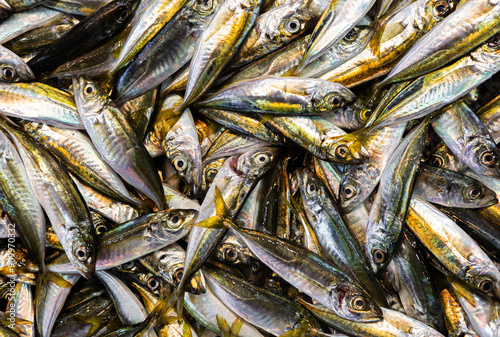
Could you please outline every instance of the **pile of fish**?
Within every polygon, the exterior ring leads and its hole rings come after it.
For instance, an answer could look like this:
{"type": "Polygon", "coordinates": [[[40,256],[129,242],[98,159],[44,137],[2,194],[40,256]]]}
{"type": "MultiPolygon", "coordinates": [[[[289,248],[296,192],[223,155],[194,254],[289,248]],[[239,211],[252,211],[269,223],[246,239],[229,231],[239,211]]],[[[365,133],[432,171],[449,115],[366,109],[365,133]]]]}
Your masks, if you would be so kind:
{"type": "Polygon", "coordinates": [[[0,336],[196,336],[205,337],[282,336],[499,337],[500,331],[500,152],[500,68],[500,0],[0,0],[0,311],[0,336]]]}

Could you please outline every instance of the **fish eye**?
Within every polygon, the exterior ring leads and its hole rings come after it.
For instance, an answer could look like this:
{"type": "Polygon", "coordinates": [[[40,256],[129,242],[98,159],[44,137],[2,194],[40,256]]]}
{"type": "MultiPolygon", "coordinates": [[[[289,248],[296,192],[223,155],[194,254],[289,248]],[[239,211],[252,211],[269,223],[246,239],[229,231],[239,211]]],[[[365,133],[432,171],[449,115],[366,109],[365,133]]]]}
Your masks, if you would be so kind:
{"type": "Polygon", "coordinates": [[[238,253],[235,248],[230,247],[228,247],[224,249],[224,251],[223,255],[224,259],[230,262],[234,262],[236,261],[238,257],[238,253]]]}
{"type": "Polygon", "coordinates": [[[365,110],[362,110],[360,115],[361,119],[362,122],[363,120],[363,122],[367,120],[371,115],[371,110],[367,109],[363,109],[365,110]]]}
{"type": "Polygon", "coordinates": [[[481,153],[480,157],[480,161],[485,165],[489,166],[493,166],[495,164],[496,160],[495,155],[492,153],[488,151],[484,151],[486,152],[481,153]]]}
{"type": "Polygon", "coordinates": [[[218,170],[216,169],[210,169],[207,173],[206,177],[207,181],[212,182],[215,178],[218,172],[218,170]]]}
{"type": "Polygon", "coordinates": [[[269,161],[269,156],[265,154],[258,154],[255,158],[258,163],[264,163],[268,161],[269,161]]]}
{"type": "Polygon", "coordinates": [[[494,36],[487,41],[487,46],[494,49],[498,48],[500,45],[500,34],[499,36],[498,34],[494,36]]]}
{"type": "Polygon", "coordinates": [[[307,193],[312,195],[316,194],[316,193],[318,189],[318,188],[315,183],[309,183],[307,186],[307,193]]]}
{"type": "Polygon", "coordinates": [[[186,162],[183,157],[182,157],[179,156],[174,158],[173,163],[176,170],[181,172],[185,170],[187,166],[186,163],[186,162]]]}
{"type": "Polygon", "coordinates": [[[379,264],[384,262],[385,260],[385,256],[384,252],[379,249],[377,249],[373,252],[373,256],[374,262],[375,262],[379,264]]]}
{"type": "Polygon", "coordinates": [[[168,256],[166,253],[162,253],[158,258],[158,260],[164,262],[168,256]]]}
{"type": "Polygon", "coordinates": [[[447,14],[449,12],[450,8],[450,7],[446,1],[439,1],[435,4],[434,9],[434,11],[437,16],[443,16],[447,14]]]}
{"type": "Polygon", "coordinates": [[[16,74],[15,70],[12,67],[8,66],[4,66],[6,67],[2,67],[1,72],[2,70],[2,78],[5,80],[12,80],[15,78],[16,74]]]}
{"type": "Polygon", "coordinates": [[[364,297],[362,296],[355,296],[351,299],[350,304],[350,306],[355,310],[365,310],[367,306],[367,303],[364,297]]]}
{"type": "Polygon", "coordinates": [[[97,91],[93,84],[87,84],[84,88],[84,94],[87,96],[91,97],[96,95],[97,91]]]}
{"type": "Polygon", "coordinates": [[[176,284],[179,284],[181,282],[183,275],[183,269],[179,269],[177,270],[176,270],[173,276],[173,279],[176,284]]]}
{"type": "Polygon", "coordinates": [[[285,29],[290,33],[297,33],[300,29],[300,23],[298,19],[294,18],[291,18],[287,20],[285,24],[285,29]]]}
{"type": "Polygon", "coordinates": [[[107,231],[107,227],[103,224],[99,224],[95,229],[95,231],[97,235],[101,235],[107,231]]]}
{"type": "Polygon", "coordinates": [[[118,19],[119,22],[123,22],[129,17],[130,13],[131,12],[127,9],[126,9],[122,11],[119,16],[118,19]]]}
{"type": "Polygon", "coordinates": [[[484,280],[479,283],[479,289],[485,293],[491,293],[493,290],[494,286],[492,281],[488,280],[484,280]]]}
{"type": "Polygon", "coordinates": [[[342,101],[340,97],[336,96],[332,96],[329,101],[330,101],[330,104],[333,108],[338,107],[341,105],[342,101]]]}
{"type": "Polygon", "coordinates": [[[344,38],[345,41],[347,42],[351,42],[355,41],[358,35],[358,32],[356,28],[354,28],[350,30],[344,38]]]}
{"type": "Polygon", "coordinates": [[[84,246],[78,246],[75,250],[75,255],[77,259],[81,262],[85,261],[87,259],[88,255],[87,248],[84,246]]]}
{"type": "Polygon", "coordinates": [[[346,185],[342,190],[342,195],[347,199],[349,199],[355,196],[357,191],[356,192],[356,188],[352,185],[348,184],[350,185],[346,185]]]}
{"type": "Polygon", "coordinates": [[[160,284],[158,280],[154,277],[150,277],[147,282],[148,287],[153,291],[157,289],[158,288],[160,284]]]}
{"type": "Polygon", "coordinates": [[[212,0],[201,0],[201,9],[207,11],[205,10],[210,10],[212,8],[213,4],[212,0]]]}
{"type": "Polygon", "coordinates": [[[435,156],[432,156],[429,162],[430,165],[433,166],[438,167],[442,167],[443,163],[443,159],[441,157],[437,156],[433,155],[435,156]]]}
{"type": "Polygon", "coordinates": [[[134,261],[130,261],[121,265],[121,268],[125,270],[129,270],[133,268],[135,264],[134,261]]]}
{"type": "Polygon", "coordinates": [[[468,196],[472,199],[476,199],[480,197],[481,195],[481,189],[475,186],[468,189],[468,196]]]}
{"type": "Polygon", "coordinates": [[[173,215],[170,219],[171,223],[175,226],[178,226],[181,222],[181,217],[178,215],[177,214],[173,215]]]}
{"type": "Polygon", "coordinates": [[[335,151],[335,155],[340,158],[346,158],[348,154],[348,147],[345,145],[340,145],[336,147],[335,151]]]}
{"type": "Polygon", "coordinates": [[[259,261],[256,261],[252,263],[251,268],[253,272],[257,272],[259,270],[260,266],[260,265],[259,261]]]}

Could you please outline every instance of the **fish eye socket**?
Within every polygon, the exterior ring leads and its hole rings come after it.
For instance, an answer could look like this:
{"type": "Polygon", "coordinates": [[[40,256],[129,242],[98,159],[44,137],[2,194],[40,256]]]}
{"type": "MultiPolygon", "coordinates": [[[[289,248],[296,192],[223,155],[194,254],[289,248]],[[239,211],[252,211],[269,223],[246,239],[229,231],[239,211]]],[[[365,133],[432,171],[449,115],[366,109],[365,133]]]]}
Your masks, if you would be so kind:
{"type": "Polygon", "coordinates": [[[355,196],[356,192],[356,188],[352,185],[347,185],[343,188],[342,193],[342,195],[347,199],[349,199],[355,196]]]}
{"type": "Polygon", "coordinates": [[[363,110],[362,110],[360,115],[361,119],[363,122],[367,120],[371,115],[371,111],[369,109],[365,109],[363,110]]]}
{"type": "Polygon", "coordinates": [[[126,9],[122,11],[119,16],[118,19],[119,22],[123,22],[129,17],[130,13],[131,12],[127,9],[126,9]]]}
{"type": "Polygon", "coordinates": [[[97,235],[101,235],[107,231],[107,227],[105,225],[101,224],[96,227],[95,231],[97,235]]]}
{"type": "Polygon", "coordinates": [[[340,158],[346,158],[348,154],[348,147],[345,145],[340,145],[336,147],[335,151],[335,155],[340,158]]]}
{"type": "Polygon", "coordinates": [[[8,66],[4,66],[6,67],[2,67],[2,76],[4,80],[12,80],[15,78],[16,74],[15,70],[12,67],[8,66]]]}
{"type": "Polygon", "coordinates": [[[492,281],[488,280],[484,280],[479,283],[479,289],[485,293],[491,293],[493,290],[494,286],[492,281]]]}
{"type": "Polygon", "coordinates": [[[300,21],[294,18],[291,18],[287,20],[285,24],[285,29],[290,33],[297,33],[300,29],[300,21]]]}
{"type": "Polygon", "coordinates": [[[480,155],[480,160],[484,165],[491,166],[495,164],[496,160],[495,155],[487,150],[480,155]]]}
{"type": "Polygon", "coordinates": [[[85,95],[90,97],[94,96],[97,92],[96,88],[91,84],[87,84],[84,88],[84,93],[85,95]]]}
{"type": "Polygon", "coordinates": [[[439,1],[435,4],[434,8],[435,14],[439,16],[443,16],[447,14],[449,12],[450,8],[449,4],[447,2],[443,1],[439,1]]]}
{"type": "Polygon", "coordinates": [[[200,6],[202,10],[210,10],[212,8],[213,4],[212,0],[201,0],[201,6],[200,6]]]}
{"type": "Polygon", "coordinates": [[[187,166],[185,161],[184,158],[180,157],[176,157],[175,159],[174,157],[173,163],[176,170],[181,172],[185,170],[187,166]]]}
{"type": "Polygon", "coordinates": [[[352,42],[355,41],[358,35],[358,33],[357,29],[353,28],[355,29],[351,29],[344,38],[344,40],[348,42],[352,42]]]}
{"type": "Polygon", "coordinates": [[[135,264],[134,261],[130,261],[121,265],[121,268],[125,270],[129,270],[133,268],[135,264]]]}
{"type": "Polygon", "coordinates": [[[159,287],[159,283],[157,279],[153,277],[150,277],[147,282],[148,287],[152,290],[154,291],[155,290],[159,287]]]}
{"type": "Polygon", "coordinates": [[[75,255],[77,259],[81,262],[85,261],[87,259],[88,255],[87,250],[85,246],[78,246],[75,250],[75,255]]]}
{"type": "Polygon", "coordinates": [[[355,310],[365,310],[367,306],[367,302],[363,296],[354,296],[351,300],[350,302],[350,306],[355,310]]]}
{"type": "Polygon", "coordinates": [[[333,108],[340,107],[342,102],[341,98],[337,96],[332,96],[330,99],[330,104],[333,108]]]}
{"type": "Polygon", "coordinates": [[[183,275],[183,269],[179,269],[174,272],[173,279],[176,284],[179,284],[181,282],[183,275]]]}
{"type": "Polygon", "coordinates": [[[477,187],[474,186],[474,187],[469,188],[468,193],[469,197],[472,199],[476,199],[480,197],[481,195],[481,189],[477,187]]]}
{"type": "Polygon", "coordinates": [[[500,47],[500,35],[497,34],[488,40],[487,45],[487,46],[491,48],[496,49],[500,47]]]}
{"type": "Polygon", "coordinates": [[[218,172],[216,169],[212,169],[208,171],[206,176],[207,180],[207,181],[212,182],[215,178],[218,172]]]}
{"type": "Polygon", "coordinates": [[[238,253],[235,248],[230,247],[228,247],[224,249],[224,259],[230,262],[234,262],[236,261],[238,257],[238,253]]]}
{"type": "Polygon", "coordinates": [[[307,193],[312,195],[316,194],[318,189],[315,183],[309,183],[307,186],[307,193]]]}
{"type": "Polygon", "coordinates": [[[443,161],[441,157],[436,156],[432,156],[429,163],[432,166],[438,167],[442,167],[443,163],[443,161]]]}
{"type": "Polygon", "coordinates": [[[379,264],[384,262],[385,260],[385,256],[384,252],[379,249],[377,249],[373,252],[373,256],[374,262],[379,264]]]}
{"type": "Polygon", "coordinates": [[[262,164],[268,162],[269,158],[269,156],[265,154],[259,154],[255,157],[257,162],[262,164]]]}

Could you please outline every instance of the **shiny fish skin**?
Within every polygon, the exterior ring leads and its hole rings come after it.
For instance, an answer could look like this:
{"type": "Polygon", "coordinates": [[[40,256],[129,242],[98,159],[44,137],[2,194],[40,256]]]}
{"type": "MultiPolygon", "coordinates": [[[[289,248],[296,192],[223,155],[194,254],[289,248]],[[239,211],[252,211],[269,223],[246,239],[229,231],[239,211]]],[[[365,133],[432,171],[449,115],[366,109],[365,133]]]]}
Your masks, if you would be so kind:
{"type": "Polygon", "coordinates": [[[103,44],[120,32],[137,5],[137,0],[115,0],[100,8],[95,12],[81,21],[67,33],[46,48],[38,52],[34,58],[30,59],[28,65],[37,76],[43,73],[49,72],[68,61],[103,44]],[[76,45],[73,41],[82,41],[76,45]]]}
{"type": "Polygon", "coordinates": [[[261,2],[260,0],[228,0],[223,3],[210,23],[198,41],[189,69],[189,76],[185,95],[181,104],[177,110],[182,110],[202,95],[215,80],[216,76],[220,74],[224,67],[235,54],[237,49],[242,43],[256,19],[261,2]]]}
{"type": "MultiPolygon", "coordinates": [[[[153,213],[124,223],[100,236],[96,239],[98,248],[96,258],[96,270],[106,270],[136,259],[168,245],[187,235],[190,228],[188,227],[195,216],[197,212],[188,210],[166,210],[157,213],[153,213]]],[[[67,274],[75,274],[76,270],[69,262],[66,256],[60,256],[53,260],[48,267],[49,271],[67,274]]]]}
{"type": "Polygon", "coordinates": [[[500,7],[497,1],[483,0],[474,0],[461,3],[461,7],[444,20],[409,50],[405,57],[395,66],[385,81],[399,81],[426,74],[463,55],[474,47],[484,42],[497,33],[499,28],[498,21],[499,19],[500,7]]]}
{"type": "Polygon", "coordinates": [[[45,251],[43,247],[45,239],[45,220],[42,208],[37,199],[29,180],[27,171],[23,166],[22,159],[11,141],[8,132],[0,128],[0,203],[11,221],[7,228],[7,238],[15,229],[20,234],[23,241],[30,252],[42,266],[45,256],[45,251]]]}
{"type": "Polygon", "coordinates": [[[0,336],[33,337],[177,337],[500,337],[500,103],[500,0],[42,0],[0,0],[0,336]],[[13,307],[14,327],[9,323],[13,307]]]}
{"type": "Polygon", "coordinates": [[[25,166],[33,191],[48,217],[71,263],[84,277],[89,278],[93,275],[95,268],[95,258],[96,250],[93,232],[92,222],[89,211],[84,201],[70,177],[64,170],[61,164],[39,144],[16,128],[3,123],[0,127],[7,132],[11,134],[25,166]]]}
{"type": "Polygon", "coordinates": [[[16,117],[45,123],[66,128],[83,129],[83,124],[77,112],[75,102],[72,96],[66,92],[42,83],[4,83],[0,82],[0,92],[1,96],[0,105],[0,112],[6,116],[16,117]]]}
{"type": "Polygon", "coordinates": [[[241,81],[216,93],[209,98],[198,103],[200,106],[244,112],[273,113],[281,114],[302,115],[315,114],[323,112],[330,112],[334,113],[336,109],[344,108],[350,105],[356,98],[350,90],[338,84],[315,79],[306,79],[291,77],[265,77],[241,81]]]}
{"type": "Polygon", "coordinates": [[[200,34],[207,26],[221,4],[220,0],[210,0],[207,4],[206,0],[187,1],[185,6],[180,10],[144,48],[138,55],[127,67],[117,80],[118,100],[124,101],[139,95],[164,81],[189,61],[194,53],[195,45],[200,34]]]}
{"type": "Polygon", "coordinates": [[[424,136],[427,130],[428,118],[408,134],[395,150],[381,176],[380,186],[370,211],[366,232],[366,254],[375,273],[386,267],[390,261],[400,237],[411,194],[413,182],[421,156],[424,136]]]}
{"type": "Polygon", "coordinates": [[[358,0],[354,1],[334,0],[323,14],[319,20],[312,35],[306,52],[302,61],[303,66],[315,60],[326,52],[332,46],[343,38],[368,12],[375,2],[374,0],[358,0]]]}
{"type": "Polygon", "coordinates": [[[424,245],[428,247],[443,265],[454,275],[471,286],[489,296],[494,296],[498,297],[500,281],[500,273],[485,252],[462,230],[450,219],[443,214],[433,206],[417,198],[412,198],[410,205],[410,215],[407,222],[408,226],[424,245]],[[429,223],[433,223],[433,227],[429,226],[429,223]],[[439,228],[436,224],[440,224],[439,228]],[[470,256],[470,260],[466,257],[470,256]]]}
{"type": "Polygon", "coordinates": [[[121,112],[110,100],[107,95],[86,77],[81,77],[73,82],[75,97],[80,116],[83,118],[85,127],[91,139],[104,160],[126,181],[152,199],[160,209],[165,209],[165,202],[160,180],[158,174],[154,170],[151,158],[137,138],[121,112]]]}

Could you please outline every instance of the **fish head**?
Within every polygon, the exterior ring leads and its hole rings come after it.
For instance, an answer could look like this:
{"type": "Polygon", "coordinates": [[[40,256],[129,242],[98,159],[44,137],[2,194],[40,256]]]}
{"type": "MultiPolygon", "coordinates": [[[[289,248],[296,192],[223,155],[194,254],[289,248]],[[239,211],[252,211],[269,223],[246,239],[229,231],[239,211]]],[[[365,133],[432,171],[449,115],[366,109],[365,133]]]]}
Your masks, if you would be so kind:
{"type": "Polygon", "coordinates": [[[369,154],[363,146],[363,136],[360,130],[344,135],[340,136],[328,137],[323,140],[322,148],[324,153],[323,154],[326,159],[333,162],[341,164],[360,164],[364,162],[369,158],[369,154]]]}
{"type": "MultiPolygon", "coordinates": [[[[76,226],[74,228],[70,229],[67,235],[71,238],[72,243],[71,248],[71,253],[67,254],[69,259],[81,275],[88,279],[94,274],[96,261],[96,247],[93,234],[80,229],[80,227],[76,226]]],[[[81,227],[85,229],[85,226],[81,227]]]]}
{"type": "Polygon", "coordinates": [[[420,1],[419,5],[421,12],[422,18],[426,21],[433,26],[441,21],[455,10],[457,0],[423,0],[425,1],[420,1]]]}
{"type": "Polygon", "coordinates": [[[237,236],[229,232],[224,241],[216,251],[216,258],[222,261],[232,264],[239,264],[250,265],[252,261],[253,254],[249,250],[237,236]]]}
{"type": "Polygon", "coordinates": [[[236,57],[239,63],[247,63],[257,58],[268,54],[282,47],[305,33],[308,29],[313,27],[314,23],[313,16],[306,10],[297,7],[302,5],[298,2],[276,7],[262,14],[258,17],[254,26],[248,34],[247,38],[236,57]]]}
{"type": "Polygon", "coordinates": [[[395,245],[389,240],[391,240],[387,232],[387,223],[398,220],[391,216],[387,215],[383,220],[376,220],[372,221],[370,220],[367,226],[366,239],[366,253],[372,269],[375,274],[379,273],[386,269],[391,260],[395,245]]]}
{"type": "Polygon", "coordinates": [[[219,8],[221,1],[219,0],[196,0],[193,8],[196,13],[201,16],[204,17],[212,15],[219,8]]]}
{"type": "Polygon", "coordinates": [[[167,210],[161,211],[156,214],[150,219],[149,223],[148,236],[146,240],[168,241],[171,244],[189,233],[190,227],[189,225],[193,222],[198,212],[195,210],[181,210],[173,209],[171,210],[167,210]]]}
{"type": "MultiPolygon", "coordinates": [[[[353,177],[348,173],[343,175],[340,183],[339,194],[342,208],[346,208],[352,205],[355,206],[362,202],[362,197],[365,195],[362,182],[357,180],[356,178],[361,179],[364,177],[353,177]]],[[[362,167],[364,165],[359,165],[362,167]]]]}
{"type": "Polygon", "coordinates": [[[478,263],[474,263],[469,266],[463,273],[463,278],[467,283],[472,285],[482,293],[490,297],[498,299],[500,298],[500,274],[499,270],[495,268],[495,266],[490,263],[487,263],[479,261],[478,263]]]}
{"type": "Polygon", "coordinates": [[[277,159],[279,152],[279,148],[274,146],[264,146],[260,147],[257,147],[240,155],[237,160],[236,164],[235,171],[246,177],[251,179],[255,179],[260,177],[264,174],[273,166],[277,159]]]}
{"type": "Polygon", "coordinates": [[[346,55],[347,57],[361,51],[367,44],[374,33],[375,29],[369,26],[361,25],[360,26],[356,26],[351,29],[342,40],[338,43],[336,47],[341,55],[346,55]]]}
{"type": "Polygon", "coordinates": [[[436,146],[434,153],[427,159],[426,163],[432,166],[437,167],[443,168],[454,171],[459,171],[462,165],[460,160],[454,155],[444,143],[441,143],[436,146]]]}
{"type": "Polygon", "coordinates": [[[85,76],[78,76],[72,78],[73,84],[74,98],[80,115],[98,114],[102,111],[102,107],[106,106],[110,101],[108,95],[100,89],[98,85],[89,78],[85,76]]]}
{"type": "Polygon", "coordinates": [[[168,287],[162,279],[151,273],[136,273],[137,277],[142,284],[146,287],[153,293],[157,295],[158,295],[162,294],[162,290],[167,288],[168,287]]]}
{"type": "Polygon", "coordinates": [[[14,58],[5,56],[4,53],[0,52],[0,81],[13,83],[14,82],[30,82],[35,80],[35,76],[32,71],[26,63],[21,59],[17,57],[14,58]]]}
{"type": "Polygon", "coordinates": [[[202,176],[202,182],[201,187],[202,191],[207,191],[211,184],[215,179],[220,169],[226,160],[228,158],[222,157],[224,158],[219,158],[214,160],[207,163],[203,163],[202,176]]]}
{"type": "Polygon", "coordinates": [[[309,168],[304,168],[296,171],[296,175],[302,199],[304,203],[304,208],[306,212],[311,211],[311,212],[320,211],[323,206],[323,202],[327,199],[326,190],[319,179],[315,175],[309,168]]]}
{"type": "Polygon", "coordinates": [[[341,283],[331,287],[329,291],[329,302],[331,309],[335,308],[336,313],[341,317],[349,320],[367,323],[368,322],[376,322],[382,320],[383,316],[382,310],[374,300],[358,285],[354,281],[347,283],[341,283]]]}
{"type": "Polygon", "coordinates": [[[334,112],[339,109],[347,107],[356,101],[356,97],[353,92],[341,84],[337,83],[327,82],[325,83],[322,81],[315,84],[315,89],[313,94],[311,98],[311,102],[313,107],[315,111],[322,112],[334,112]]]}
{"type": "Polygon", "coordinates": [[[492,206],[498,202],[498,200],[495,192],[487,187],[483,184],[478,181],[472,185],[468,184],[464,184],[461,188],[461,194],[464,200],[472,207],[476,208],[492,206]]]}
{"type": "Polygon", "coordinates": [[[488,74],[495,73],[500,63],[500,33],[493,36],[482,45],[471,53],[470,56],[475,62],[473,70],[480,73],[488,74]]]}
{"type": "Polygon", "coordinates": [[[494,142],[490,138],[479,136],[475,136],[466,140],[463,152],[463,159],[469,167],[470,166],[475,172],[490,176],[500,176],[500,154],[494,142]]]}
{"type": "MultiPolygon", "coordinates": [[[[199,150],[199,144],[194,144],[190,142],[169,142],[167,141],[163,143],[167,145],[166,153],[176,171],[189,185],[193,185],[198,188],[202,183],[202,161],[201,154],[199,150]]],[[[164,139],[168,140],[169,138],[164,139]]]]}

